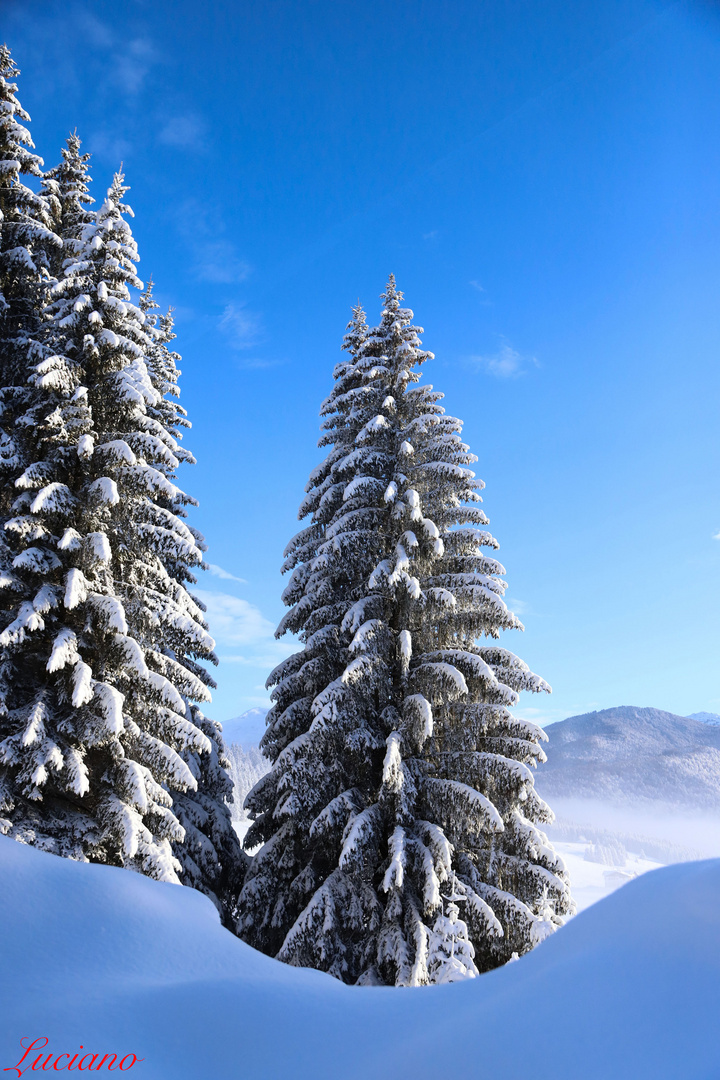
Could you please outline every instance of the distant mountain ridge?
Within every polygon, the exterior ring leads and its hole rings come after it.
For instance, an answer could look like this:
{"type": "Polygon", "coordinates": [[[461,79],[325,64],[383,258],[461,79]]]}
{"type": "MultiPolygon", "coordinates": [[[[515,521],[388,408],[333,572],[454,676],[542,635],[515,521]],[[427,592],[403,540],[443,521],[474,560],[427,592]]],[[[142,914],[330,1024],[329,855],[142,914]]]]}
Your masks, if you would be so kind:
{"type": "Polygon", "coordinates": [[[223,738],[226,745],[239,744],[245,748],[258,747],[266,728],[265,719],[269,707],[257,707],[248,710],[236,717],[222,723],[223,738]]]}
{"type": "Polygon", "coordinates": [[[687,808],[720,809],[720,727],[699,719],[684,717],[653,708],[622,706],[569,718],[548,728],[547,763],[539,767],[536,784],[541,795],[610,800],[619,804],[634,804],[659,800],[687,808]]]}
{"type": "MultiPolygon", "coordinates": [[[[551,802],[554,797],[598,799],[621,805],[646,804],[659,801],[689,809],[720,810],[720,715],[700,712],[688,718],[654,708],[622,706],[572,717],[548,727],[547,763],[538,767],[536,783],[539,793],[551,802]]],[[[237,788],[234,816],[245,818],[240,809],[246,793],[269,767],[257,748],[265,729],[266,707],[256,707],[223,724],[223,735],[231,758],[233,778],[237,788]]]]}
{"type": "Polygon", "coordinates": [[[720,714],[705,712],[697,712],[689,715],[689,718],[697,720],[701,722],[715,726],[720,726],[720,714]]]}

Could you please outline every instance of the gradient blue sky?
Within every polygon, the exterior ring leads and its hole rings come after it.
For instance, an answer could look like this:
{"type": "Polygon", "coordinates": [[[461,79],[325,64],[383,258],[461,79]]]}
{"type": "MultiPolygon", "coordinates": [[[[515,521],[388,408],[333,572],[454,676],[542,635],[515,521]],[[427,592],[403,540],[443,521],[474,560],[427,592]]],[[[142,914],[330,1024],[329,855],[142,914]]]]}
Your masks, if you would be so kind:
{"type": "Polygon", "coordinates": [[[509,595],[528,629],[503,640],[554,686],[553,697],[523,701],[524,714],[547,721],[624,703],[679,711],[720,710],[718,675],[720,596],[720,435],[720,9],[717,4],[647,0],[471,0],[362,0],[269,0],[250,2],[0,0],[1,30],[22,70],[20,93],[39,152],[53,164],[66,134],[75,127],[94,159],[95,195],[100,197],[122,159],[130,186],[143,276],[154,275],[159,299],[176,306],[184,404],[195,424],[190,443],[199,461],[182,479],[201,504],[193,519],[211,544],[208,559],[219,570],[202,578],[221,661],[213,713],[220,721],[265,701],[264,678],[286,649],[271,634],[282,613],[280,564],[309,472],[317,462],[318,406],[327,393],[351,306],[359,297],[374,320],[387,273],[394,272],[436,358],[424,377],[445,392],[448,411],[460,416],[486,486],[485,507],[508,571],[509,595]]]}

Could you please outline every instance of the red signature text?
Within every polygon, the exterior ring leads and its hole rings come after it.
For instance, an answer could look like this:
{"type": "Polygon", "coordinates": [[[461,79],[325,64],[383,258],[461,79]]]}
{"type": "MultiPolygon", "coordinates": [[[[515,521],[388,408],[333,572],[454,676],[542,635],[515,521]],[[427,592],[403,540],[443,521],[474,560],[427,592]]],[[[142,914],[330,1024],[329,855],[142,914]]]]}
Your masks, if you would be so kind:
{"type": "Polygon", "coordinates": [[[30,1040],[30,1036],[19,1040],[24,1051],[16,1065],[5,1067],[2,1071],[15,1073],[19,1079],[26,1071],[57,1071],[77,1069],[81,1071],[100,1071],[106,1068],[110,1071],[118,1070],[127,1071],[137,1063],[145,1060],[130,1052],[121,1057],[117,1054],[111,1053],[104,1054],[85,1052],[82,1044],[75,1054],[47,1052],[49,1039],[43,1036],[30,1040]]]}

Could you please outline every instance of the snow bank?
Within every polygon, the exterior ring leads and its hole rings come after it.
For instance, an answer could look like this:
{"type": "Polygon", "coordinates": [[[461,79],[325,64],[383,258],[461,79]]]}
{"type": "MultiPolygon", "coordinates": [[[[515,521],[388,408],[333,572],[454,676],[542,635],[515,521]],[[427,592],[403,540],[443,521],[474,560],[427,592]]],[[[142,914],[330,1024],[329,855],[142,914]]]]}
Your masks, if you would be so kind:
{"type": "Polygon", "coordinates": [[[99,1052],[133,1053],[144,1059],[131,1069],[135,1078],[186,1080],[251,1077],[259,1080],[352,1080],[371,1077],[426,1078],[458,1074],[492,1080],[608,1080],[692,1077],[699,1080],[720,1075],[720,1051],[716,1034],[716,1003],[720,981],[720,860],[682,864],[645,874],[588,910],[519,962],[466,983],[415,990],[349,988],[318,972],[290,968],[257,953],[222,929],[211,901],[191,889],[155,882],[125,870],[72,863],[0,837],[0,1071],[19,1060],[21,1036],[48,1037],[47,1052],[75,1054],[79,1047],[99,1052]]]}

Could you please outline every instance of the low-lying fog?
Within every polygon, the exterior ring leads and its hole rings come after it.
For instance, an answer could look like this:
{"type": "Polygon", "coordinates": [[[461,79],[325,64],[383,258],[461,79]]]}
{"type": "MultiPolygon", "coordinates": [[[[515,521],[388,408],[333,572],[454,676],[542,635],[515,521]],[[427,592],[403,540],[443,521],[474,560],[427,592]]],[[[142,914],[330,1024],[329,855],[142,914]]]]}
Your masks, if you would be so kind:
{"type": "Polygon", "coordinates": [[[663,802],[621,807],[602,800],[552,796],[547,798],[557,818],[546,830],[551,841],[566,863],[578,909],[582,910],[639,874],[666,864],[720,856],[720,814],[676,808],[663,802]]]}

